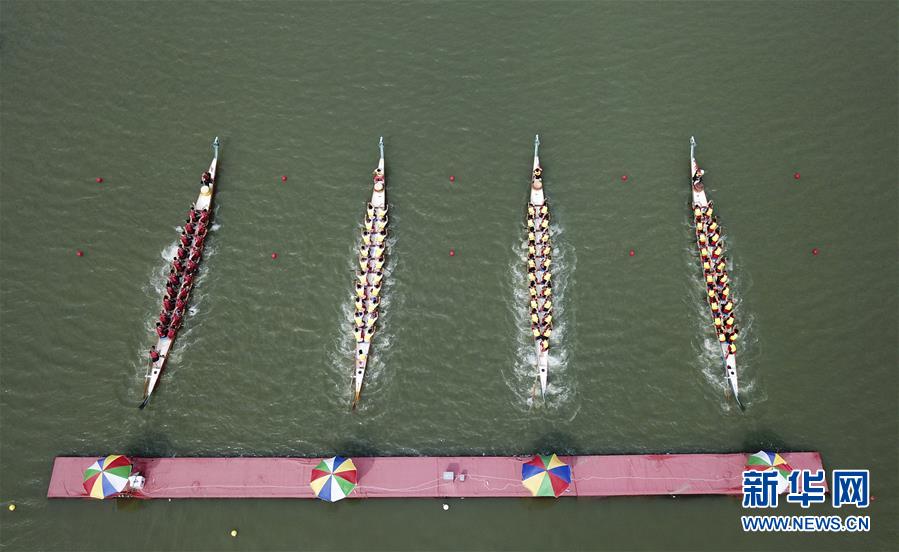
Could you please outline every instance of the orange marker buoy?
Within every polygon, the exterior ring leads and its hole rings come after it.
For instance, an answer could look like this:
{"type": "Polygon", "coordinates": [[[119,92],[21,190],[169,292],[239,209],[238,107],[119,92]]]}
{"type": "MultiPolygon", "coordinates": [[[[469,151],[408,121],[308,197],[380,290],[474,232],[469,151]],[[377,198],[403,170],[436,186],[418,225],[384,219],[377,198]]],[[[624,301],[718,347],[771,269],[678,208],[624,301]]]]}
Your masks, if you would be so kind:
{"type": "Polygon", "coordinates": [[[455,250],[451,248],[449,252],[449,256],[452,257],[456,256],[455,255],[455,250]]]}
{"type": "Polygon", "coordinates": [[[271,258],[274,260],[278,258],[278,254],[274,252],[271,254],[271,258]]]}
{"type": "Polygon", "coordinates": [[[819,253],[819,249],[817,248],[813,248],[812,250],[812,254],[815,256],[817,256],[819,253]]]}
{"type": "Polygon", "coordinates": [[[282,175],[281,177],[281,181],[284,182],[286,182],[288,178],[286,175],[282,175]]]}
{"type": "Polygon", "coordinates": [[[78,249],[77,251],[76,249],[76,256],[78,257],[82,257],[84,256],[84,252],[82,250],[78,249]]]}
{"type": "Polygon", "coordinates": [[[629,177],[625,174],[626,175],[622,175],[620,178],[622,182],[627,182],[629,177]]]}
{"type": "Polygon", "coordinates": [[[799,172],[795,172],[793,176],[795,180],[799,180],[801,178],[801,174],[799,172]]]}
{"type": "Polygon", "coordinates": [[[629,251],[629,256],[631,257],[635,256],[635,251],[636,250],[632,249],[630,250],[629,251]]]}
{"type": "Polygon", "coordinates": [[[454,182],[455,181],[455,177],[456,176],[452,175],[451,174],[449,178],[450,182],[454,182]]]}
{"type": "Polygon", "coordinates": [[[102,183],[104,179],[102,177],[98,177],[94,180],[98,183],[102,183]]]}

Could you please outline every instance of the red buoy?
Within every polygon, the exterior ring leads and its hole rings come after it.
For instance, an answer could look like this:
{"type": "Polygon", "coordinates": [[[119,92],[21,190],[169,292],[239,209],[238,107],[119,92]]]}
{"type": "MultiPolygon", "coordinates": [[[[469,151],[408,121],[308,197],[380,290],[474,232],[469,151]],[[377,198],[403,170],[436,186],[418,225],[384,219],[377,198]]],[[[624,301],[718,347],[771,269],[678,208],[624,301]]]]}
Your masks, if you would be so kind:
{"type": "Polygon", "coordinates": [[[278,254],[273,252],[271,255],[271,257],[273,260],[278,258],[278,254]]]}
{"type": "Polygon", "coordinates": [[[76,249],[76,256],[78,257],[82,257],[84,256],[84,252],[82,250],[78,249],[77,251],[76,249]]]}
{"type": "Polygon", "coordinates": [[[632,249],[630,250],[629,251],[629,256],[631,257],[635,256],[635,251],[636,250],[632,249]]]}
{"type": "Polygon", "coordinates": [[[455,177],[454,175],[450,175],[449,178],[450,182],[454,182],[455,181],[455,177]]]}
{"type": "Polygon", "coordinates": [[[456,256],[455,255],[455,250],[451,248],[449,252],[449,256],[452,257],[456,256]]]}
{"type": "Polygon", "coordinates": [[[819,253],[819,249],[817,248],[813,248],[812,250],[812,254],[815,256],[817,256],[819,253]]]}
{"type": "Polygon", "coordinates": [[[626,175],[622,175],[620,178],[622,182],[627,182],[629,177],[625,174],[626,175]]]}
{"type": "Polygon", "coordinates": [[[801,174],[799,172],[795,172],[793,176],[795,180],[799,180],[801,178],[801,174]]]}
{"type": "Polygon", "coordinates": [[[103,182],[103,178],[102,177],[98,177],[94,180],[98,183],[102,183],[103,182]]]}
{"type": "Polygon", "coordinates": [[[284,182],[286,182],[288,178],[287,177],[286,175],[282,175],[281,177],[281,181],[284,182]]]}

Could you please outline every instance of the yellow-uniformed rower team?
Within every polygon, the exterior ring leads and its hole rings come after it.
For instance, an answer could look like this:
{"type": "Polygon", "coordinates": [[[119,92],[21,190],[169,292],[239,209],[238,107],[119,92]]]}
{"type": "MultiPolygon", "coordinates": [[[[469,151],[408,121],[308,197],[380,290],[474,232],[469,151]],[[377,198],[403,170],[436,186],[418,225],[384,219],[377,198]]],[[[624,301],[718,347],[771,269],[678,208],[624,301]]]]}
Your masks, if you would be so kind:
{"type": "MultiPolygon", "coordinates": [[[[378,309],[381,300],[380,296],[384,273],[385,256],[388,218],[387,207],[377,207],[368,202],[362,232],[362,242],[359,249],[358,269],[354,285],[354,303],[353,332],[356,343],[368,343],[375,330],[375,324],[378,318],[378,309]]],[[[384,176],[380,170],[375,170],[373,175],[376,187],[379,183],[383,186],[384,176]]]]}
{"type": "MultiPolygon", "coordinates": [[[[730,279],[727,273],[727,265],[723,247],[722,230],[715,215],[712,202],[705,205],[693,204],[693,214],[696,230],[696,237],[702,264],[704,280],[706,284],[706,298],[711,311],[717,338],[720,343],[726,346],[728,355],[737,354],[736,342],[738,331],[734,314],[734,302],[730,286],[730,279]]],[[[702,171],[698,170],[692,181],[694,190],[702,191],[702,171]]]]}
{"type": "MultiPolygon", "coordinates": [[[[551,257],[552,253],[549,232],[549,212],[547,204],[539,205],[529,203],[527,207],[527,276],[529,284],[529,311],[532,333],[541,351],[547,351],[552,331],[553,313],[552,274],[550,270],[552,262],[551,257]]],[[[533,173],[534,181],[540,181],[542,174],[541,167],[536,167],[533,173]]]]}

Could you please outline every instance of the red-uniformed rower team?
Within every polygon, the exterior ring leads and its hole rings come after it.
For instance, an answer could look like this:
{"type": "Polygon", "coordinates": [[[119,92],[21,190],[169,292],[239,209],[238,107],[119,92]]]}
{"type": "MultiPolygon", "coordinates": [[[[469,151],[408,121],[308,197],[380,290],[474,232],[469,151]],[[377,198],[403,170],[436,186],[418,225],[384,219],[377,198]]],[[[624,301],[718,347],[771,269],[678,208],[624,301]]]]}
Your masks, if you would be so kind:
{"type": "MultiPolygon", "coordinates": [[[[527,204],[527,274],[529,285],[529,310],[532,333],[541,352],[548,351],[550,338],[552,333],[553,305],[551,263],[550,220],[548,207],[545,202],[541,205],[527,204]]],[[[533,172],[533,182],[542,184],[542,170],[538,165],[533,172]]]]}
{"type": "MultiPolygon", "coordinates": [[[[723,246],[722,230],[714,213],[713,205],[710,200],[706,206],[694,204],[693,209],[696,237],[703,268],[703,275],[706,285],[706,298],[712,314],[717,338],[720,343],[726,346],[728,355],[735,355],[738,330],[734,314],[734,302],[730,286],[730,279],[727,273],[727,264],[723,246]]],[[[703,191],[702,177],[705,172],[699,168],[692,178],[693,189],[697,192],[703,191]]]]}
{"type": "MultiPolygon", "coordinates": [[[[196,209],[191,206],[181,234],[177,251],[173,259],[167,280],[163,305],[155,330],[158,337],[172,339],[176,337],[186,310],[202,256],[204,244],[210,222],[210,214],[208,209],[196,209]]],[[[150,349],[149,358],[152,363],[157,362],[161,357],[155,346],[150,349]]],[[[207,186],[213,184],[210,172],[204,172],[201,178],[202,185],[207,186]]]]}

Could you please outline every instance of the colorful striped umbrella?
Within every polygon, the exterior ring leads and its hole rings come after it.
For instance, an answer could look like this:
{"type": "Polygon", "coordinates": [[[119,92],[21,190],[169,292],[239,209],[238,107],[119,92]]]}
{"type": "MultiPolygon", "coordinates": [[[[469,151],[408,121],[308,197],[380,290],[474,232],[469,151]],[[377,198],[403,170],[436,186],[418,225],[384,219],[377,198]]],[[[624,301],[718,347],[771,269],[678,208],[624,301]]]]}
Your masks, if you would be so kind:
{"type": "Polygon", "coordinates": [[[790,473],[793,469],[779,454],[770,452],[760,451],[759,452],[748,456],[745,468],[748,471],[760,471],[762,472],[772,470],[776,471],[778,484],[777,489],[778,494],[781,494],[787,490],[789,483],[788,479],[790,473]]]}
{"type": "Polygon", "coordinates": [[[131,474],[132,468],[131,462],[127,457],[120,455],[110,455],[98,459],[85,470],[83,478],[83,485],[89,496],[94,498],[103,499],[122,492],[128,484],[128,478],[131,474]]]}
{"type": "Polygon", "coordinates": [[[311,474],[310,485],[317,497],[326,501],[333,502],[343,499],[353,491],[357,482],[357,470],[351,459],[335,456],[335,457],[323,460],[313,469],[311,474]]]}
{"type": "Polygon", "coordinates": [[[561,461],[556,454],[549,455],[538,455],[522,465],[522,483],[535,496],[551,496],[558,497],[569,487],[571,480],[571,470],[569,466],[561,461]]]}

